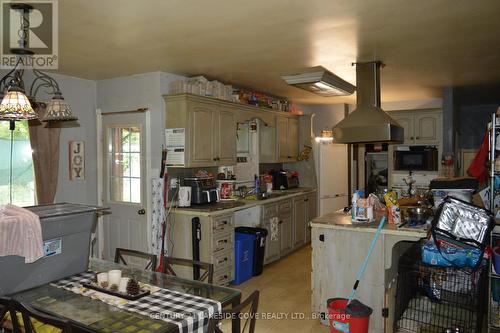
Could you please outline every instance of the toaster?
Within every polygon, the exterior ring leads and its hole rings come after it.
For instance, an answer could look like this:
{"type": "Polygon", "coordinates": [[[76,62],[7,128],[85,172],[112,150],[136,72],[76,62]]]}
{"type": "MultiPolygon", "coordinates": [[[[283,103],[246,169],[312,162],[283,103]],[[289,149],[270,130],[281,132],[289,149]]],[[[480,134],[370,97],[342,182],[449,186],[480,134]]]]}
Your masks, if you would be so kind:
{"type": "Polygon", "coordinates": [[[213,203],[219,201],[219,191],[217,187],[215,179],[212,177],[188,177],[184,179],[184,186],[191,186],[191,204],[195,205],[213,203]]]}

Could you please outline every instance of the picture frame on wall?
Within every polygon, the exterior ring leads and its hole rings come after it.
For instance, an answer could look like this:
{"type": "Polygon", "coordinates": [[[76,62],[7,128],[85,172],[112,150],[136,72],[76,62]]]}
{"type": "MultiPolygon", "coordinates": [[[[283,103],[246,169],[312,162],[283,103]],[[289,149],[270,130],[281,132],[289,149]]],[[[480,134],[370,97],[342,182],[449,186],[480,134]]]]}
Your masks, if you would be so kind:
{"type": "Polygon", "coordinates": [[[76,180],[85,180],[85,141],[69,141],[69,179],[73,181],[76,180]]]}

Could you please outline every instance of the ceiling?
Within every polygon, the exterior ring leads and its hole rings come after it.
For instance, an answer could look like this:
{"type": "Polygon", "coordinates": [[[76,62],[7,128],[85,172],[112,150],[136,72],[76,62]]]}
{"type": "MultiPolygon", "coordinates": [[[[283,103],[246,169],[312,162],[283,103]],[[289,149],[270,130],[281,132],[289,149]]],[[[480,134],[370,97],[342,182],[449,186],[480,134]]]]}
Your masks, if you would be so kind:
{"type": "Polygon", "coordinates": [[[210,78],[286,97],[301,103],[330,103],[353,102],[353,97],[322,97],[285,85],[279,74],[300,68],[321,65],[355,85],[355,69],[350,64],[355,61],[381,60],[387,65],[382,71],[382,101],[389,101],[440,97],[443,86],[484,84],[500,81],[500,0],[443,0],[421,1],[387,0],[285,0],[224,1],[164,0],[133,1],[115,0],[59,0],[60,31],[59,72],[89,79],[103,79],[158,70],[187,75],[203,74],[210,78]]]}

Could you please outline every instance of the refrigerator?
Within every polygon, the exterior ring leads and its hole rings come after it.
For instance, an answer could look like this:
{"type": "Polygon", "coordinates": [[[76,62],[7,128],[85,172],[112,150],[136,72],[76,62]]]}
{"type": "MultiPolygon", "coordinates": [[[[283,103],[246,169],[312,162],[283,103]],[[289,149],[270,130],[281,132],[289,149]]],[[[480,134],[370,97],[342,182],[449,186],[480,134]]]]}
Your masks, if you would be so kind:
{"type": "Polygon", "coordinates": [[[344,144],[339,144],[328,142],[315,142],[315,163],[318,186],[319,208],[319,216],[342,209],[348,205],[348,179],[349,175],[348,164],[348,145],[344,144]]]}

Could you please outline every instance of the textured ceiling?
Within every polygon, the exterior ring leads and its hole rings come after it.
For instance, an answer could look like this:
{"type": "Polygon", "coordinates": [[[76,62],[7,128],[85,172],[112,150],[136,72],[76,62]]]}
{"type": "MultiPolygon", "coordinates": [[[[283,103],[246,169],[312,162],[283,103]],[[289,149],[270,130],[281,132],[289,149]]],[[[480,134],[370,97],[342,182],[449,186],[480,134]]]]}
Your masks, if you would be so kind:
{"type": "Polygon", "coordinates": [[[59,72],[89,79],[102,79],[158,70],[188,75],[204,74],[208,77],[288,97],[298,102],[327,103],[352,102],[352,98],[322,97],[288,86],[280,79],[280,74],[299,68],[322,65],[355,85],[355,71],[350,62],[359,61],[381,60],[387,65],[382,71],[382,101],[441,97],[442,87],[449,85],[467,85],[500,82],[500,0],[435,0],[415,1],[393,0],[336,0],[236,1],[150,0],[146,1],[114,0],[59,0],[60,24],[60,58],[59,72]]]}

